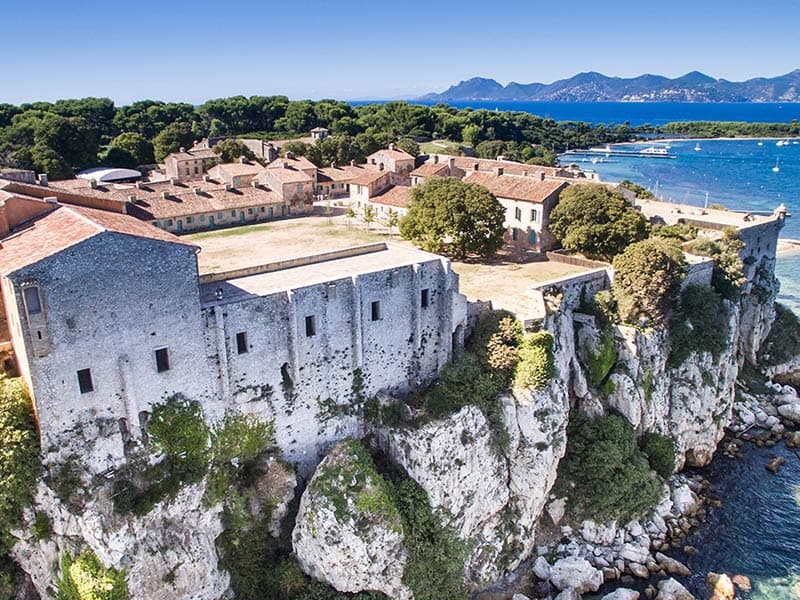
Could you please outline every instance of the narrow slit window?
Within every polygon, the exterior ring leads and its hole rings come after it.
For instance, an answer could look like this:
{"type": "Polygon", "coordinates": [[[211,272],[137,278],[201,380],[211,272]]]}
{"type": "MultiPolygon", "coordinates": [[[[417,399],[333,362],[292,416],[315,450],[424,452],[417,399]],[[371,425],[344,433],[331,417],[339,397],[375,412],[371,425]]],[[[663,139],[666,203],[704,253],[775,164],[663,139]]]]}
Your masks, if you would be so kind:
{"type": "Polygon", "coordinates": [[[311,316],[305,316],[305,328],[307,337],[313,337],[316,333],[316,329],[315,318],[312,314],[311,316]]]}
{"type": "Polygon", "coordinates": [[[519,221],[522,217],[522,212],[520,208],[516,206],[515,211],[515,219],[519,221]]]}
{"type": "Polygon", "coordinates": [[[426,288],[421,290],[421,306],[423,309],[428,307],[430,303],[430,292],[428,288],[426,288]]]}
{"type": "Polygon", "coordinates": [[[371,321],[377,321],[381,319],[381,309],[379,301],[373,301],[371,304],[371,321]]]}
{"type": "Polygon", "coordinates": [[[246,332],[240,332],[236,334],[237,354],[243,354],[248,352],[247,336],[246,332]]]}
{"type": "Polygon", "coordinates": [[[163,372],[169,370],[170,366],[168,350],[167,348],[160,348],[155,351],[156,366],[158,372],[163,372]]]}
{"type": "Polygon", "coordinates": [[[81,394],[88,393],[94,391],[93,382],[91,373],[91,369],[83,369],[77,371],[77,375],[80,392],[81,394]]]}
{"type": "Polygon", "coordinates": [[[29,315],[39,314],[42,310],[38,287],[35,286],[31,287],[26,287],[23,292],[26,309],[29,315]]]}

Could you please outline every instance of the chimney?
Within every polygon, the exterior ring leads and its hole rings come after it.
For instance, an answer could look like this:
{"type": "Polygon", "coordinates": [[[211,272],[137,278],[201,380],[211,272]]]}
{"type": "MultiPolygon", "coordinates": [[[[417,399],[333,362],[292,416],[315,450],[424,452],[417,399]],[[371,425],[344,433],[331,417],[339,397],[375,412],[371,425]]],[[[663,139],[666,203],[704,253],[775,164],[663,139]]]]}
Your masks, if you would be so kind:
{"type": "Polygon", "coordinates": [[[245,156],[240,156],[239,159],[239,163],[242,164],[247,164],[247,160],[245,156]]]}
{"type": "Polygon", "coordinates": [[[439,156],[438,155],[434,155],[433,158],[433,164],[438,164],[439,160],[439,156]]]}
{"type": "Polygon", "coordinates": [[[287,151],[285,156],[286,156],[287,159],[291,159],[290,160],[295,158],[295,154],[291,151],[287,151]]]}
{"type": "Polygon", "coordinates": [[[474,163],[473,168],[474,171],[478,171],[479,169],[479,163],[475,162],[477,163],[474,163]]]}
{"type": "Polygon", "coordinates": [[[179,150],[180,153],[185,153],[185,147],[180,147],[179,150]]]}
{"type": "Polygon", "coordinates": [[[355,160],[351,160],[350,162],[350,166],[353,167],[357,164],[356,163],[355,160]]]}
{"type": "Polygon", "coordinates": [[[233,186],[230,184],[226,183],[224,187],[225,191],[229,192],[233,190],[233,186]]]}
{"type": "Polygon", "coordinates": [[[170,195],[167,191],[163,191],[161,194],[162,199],[169,199],[170,195]]]}
{"type": "Polygon", "coordinates": [[[204,176],[203,174],[202,180],[205,182],[209,182],[210,180],[210,176],[206,174],[204,176]]]}
{"type": "Polygon", "coordinates": [[[333,163],[332,161],[330,165],[331,169],[336,169],[337,167],[337,165],[335,161],[333,163]]]}
{"type": "Polygon", "coordinates": [[[136,195],[133,194],[128,196],[128,202],[132,202],[130,203],[136,202],[136,195]]]}
{"type": "Polygon", "coordinates": [[[282,166],[284,167],[282,168],[288,169],[289,167],[290,166],[288,161],[283,161],[282,166]]]}
{"type": "Polygon", "coordinates": [[[47,196],[42,199],[47,203],[54,204],[58,203],[58,198],[55,196],[47,196]]]}
{"type": "Polygon", "coordinates": [[[138,189],[143,189],[144,185],[142,182],[138,181],[136,182],[135,183],[135,188],[138,189]]]}
{"type": "Polygon", "coordinates": [[[89,180],[89,183],[90,189],[96,189],[98,185],[98,183],[96,179],[93,178],[89,180]]]}
{"type": "Polygon", "coordinates": [[[495,167],[495,174],[498,176],[502,176],[504,173],[504,168],[502,167],[495,167]]]}
{"type": "Polygon", "coordinates": [[[255,178],[251,181],[251,186],[256,189],[260,187],[259,181],[255,178]]]}
{"type": "Polygon", "coordinates": [[[388,147],[388,148],[390,151],[394,151],[395,149],[396,148],[394,143],[390,143],[388,147]]]}
{"type": "Polygon", "coordinates": [[[171,177],[170,182],[172,185],[178,185],[178,184],[180,181],[180,179],[178,178],[172,178],[171,177]]]}
{"type": "Polygon", "coordinates": [[[201,188],[197,187],[193,188],[194,195],[199,195],[201,192],[201,188]]]}
{"type": "Polygon", "coordinates": [[[448,160],[448,167],[451,175],[455,168],[455,158],[451,156],[448,160]]]}
{"type": "Polygon", "coordinates": [[[528,176],[528,172],[529,171],[525,170],[524,169],[522,173],[523,177],[527,177],[528,176]]]}
{"type": "Polygon", "coordinates": [[[383,171],[384,169],[384,163],[382,162],[378,164],[379,171],[383,171]]]}
{"type": "Polygon", "coordinates": [[[539,182],[540,181],[545,181],[545,175],[546,177],[545,171],[539,171],[537,174],[539,182]]]}
{"type": "Polygon", "coordinates": [[[48,175],[44,173],[38,175],[38,180],[40,185],[46,187],[48,186],[48,175]]]}

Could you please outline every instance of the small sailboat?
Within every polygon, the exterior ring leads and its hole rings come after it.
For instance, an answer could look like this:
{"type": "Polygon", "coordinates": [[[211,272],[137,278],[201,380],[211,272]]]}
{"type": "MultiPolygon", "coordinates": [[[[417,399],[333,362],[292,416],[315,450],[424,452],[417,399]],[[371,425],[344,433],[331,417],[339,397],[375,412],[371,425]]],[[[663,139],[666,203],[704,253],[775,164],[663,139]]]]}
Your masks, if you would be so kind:
{"type": "Polygon", "coordinates": [[[764,146],[763,141],[758,141],[757,145],[759,146],[763,146],[763,144],[764,146]]]}
{"type": "Polygon", "coordinates": [[[699,142],[695,144],[694,149],[696,151],[701,151],[702,148],[701,147],[699,143],[699,142]]]}
{"type": "Polygon", "coordinates": [[[776,159],[776,164],[772,169],[772,171],[776,173],[780,171],[779,162],[779,158],[776,159]]]}

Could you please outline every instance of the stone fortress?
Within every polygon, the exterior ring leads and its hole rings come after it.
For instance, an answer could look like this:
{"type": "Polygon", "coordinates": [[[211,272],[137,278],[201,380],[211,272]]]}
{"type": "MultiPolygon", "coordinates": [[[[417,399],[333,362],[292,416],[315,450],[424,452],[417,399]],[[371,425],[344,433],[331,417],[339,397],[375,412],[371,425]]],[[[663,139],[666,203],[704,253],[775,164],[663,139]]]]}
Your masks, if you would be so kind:
{"type": "Polygon", "coordinates": [[[376,244],[227,273],[198,276],[197,247],[131,216],[14,194],[7,197],[2,207],[6,228],[0,251],[3,305],[8,320],[3,343],[12,347],[18,368],[34,398],[45,453],[53,459],[76,452],[94,473],[116,468],[124,462],[125,442],[142,439],[151,405],[175,393],[201,403],[209,419],[219,419],[231,408],[275,421],[276,438],[286,458],[304,470],[316,466],[330,442],[359,433],[352,405],[379,392],[405,393],[429,383],[462,342],[468,307],[448,262],[439,256],[390,244],[376,244]],[[97,429],[96,435],[75,435],[83,425],[97,429]]]}

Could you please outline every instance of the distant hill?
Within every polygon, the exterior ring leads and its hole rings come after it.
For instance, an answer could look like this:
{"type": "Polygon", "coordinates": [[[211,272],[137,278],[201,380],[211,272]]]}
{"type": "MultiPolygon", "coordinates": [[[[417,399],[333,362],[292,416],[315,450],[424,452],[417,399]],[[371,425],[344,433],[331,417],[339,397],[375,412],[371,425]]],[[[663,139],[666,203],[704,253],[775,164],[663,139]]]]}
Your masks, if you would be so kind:
{"type": "Polygon", "coordinates": [[[647,74],[632,78],[611,77],[595,72],[580,73],[568,79],[560,80],[549,84],[537,83],[524,84],[512,82],[505,86],[492,79],[473,78],[452,86],[442,93],[430,93],[418,99],[428,101],[546,101],[587,102],[602,101],[659,102],[800,102],[800,68],[786,74],[771,78],[756,78],[741,82],[736,82],[713,78],[697,71],[672,79],[663,76],[647,74]]]}

